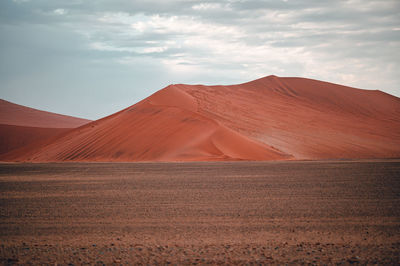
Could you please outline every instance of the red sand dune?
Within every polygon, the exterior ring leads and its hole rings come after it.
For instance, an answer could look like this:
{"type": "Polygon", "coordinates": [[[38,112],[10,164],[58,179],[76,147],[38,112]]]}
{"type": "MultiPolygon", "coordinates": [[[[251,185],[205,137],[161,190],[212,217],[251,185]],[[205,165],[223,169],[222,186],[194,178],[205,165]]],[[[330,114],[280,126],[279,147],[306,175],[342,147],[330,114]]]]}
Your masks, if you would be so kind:
{"type": "Polygon", "coordinates": [[[71,129],[57,128],[46,128],[28,127],[9,125],[0,125],[0,155],[7,153],[13,150],[29,146],[33,144],[36,146],[40,143],[47,143],[45,141],[60,135],[65,132],[69,131],[71,129]]]}
{"type": "Polygon", "coordinates": [[[11,161],[15,156],[5,154],[17,149],[23,149],[18,153],[23,153],[27,150],[31,150],[44,144],[65,132],[89,122],[91,121],[88,120],[47,112],[19,105],[0,99],[0,159],[3,157],[11,161]]]}
{"type": "Polygon", "coordinates": [[[231,86],[170,85],[142,101],[113,115],[91,123],[70,132],[40,148],[13,155],[19,160],[42,161],[180,161],[215,160],[267,160],[357,158],[381,158],[400,157],[400,99],[379,91],[367,91],[315,80],[300,78],[280,78],[273,75],[250,82],[231,86]]]}
{"type": "Polygon", "coordinates": [[[12,125],[32,127],[49,128],[75,128],[90,122],[90,120],[83,119],[59,114],[43,111],[20,105],[13,103],[0,99],[0,124],[7,125],[12,125]]]}

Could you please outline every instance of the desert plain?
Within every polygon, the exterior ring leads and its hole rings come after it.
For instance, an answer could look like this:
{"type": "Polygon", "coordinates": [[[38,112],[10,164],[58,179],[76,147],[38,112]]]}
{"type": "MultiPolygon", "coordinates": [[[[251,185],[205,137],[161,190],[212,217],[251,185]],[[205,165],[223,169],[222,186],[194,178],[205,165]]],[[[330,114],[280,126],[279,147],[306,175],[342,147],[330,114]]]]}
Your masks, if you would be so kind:
{"type": "Polygon", "coordinates": [[[33,265],[40,264],[57,265],[209,264],[400,264],[400,159],[373,160],[278,161],[260,162],[240,161],[236,162],[134,163],[0,163],[0,265],[33,265]]]}
{"type": "Polygon", "coordinates": [[[279,77],[272,75],[242,84],[213,86],[172,84],[141,101],[118,112],[94,121],[47,112],[0,100],[0,265],[167,265],[220,264],[224,265],[343,264],[400,264],[400,98],[378,91],[369,91],[306,78],[279,77]]]}

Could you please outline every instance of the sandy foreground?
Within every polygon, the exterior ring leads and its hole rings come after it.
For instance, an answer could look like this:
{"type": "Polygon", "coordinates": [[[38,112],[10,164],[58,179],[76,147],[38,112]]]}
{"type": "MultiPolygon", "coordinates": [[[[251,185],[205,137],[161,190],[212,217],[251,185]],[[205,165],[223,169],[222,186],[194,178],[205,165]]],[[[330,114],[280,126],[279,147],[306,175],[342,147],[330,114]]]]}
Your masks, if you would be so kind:
{"type": "Polygon", "coordinates": [[[310,263],[314,264],[359,263],[400,264],[400,160],[352,161],[233,162],[173,163],[76,163],[32,164],[0,164],[0,264],[57,264],[66,265],[97,264],[243,264],[291,264],[310,263]]]}

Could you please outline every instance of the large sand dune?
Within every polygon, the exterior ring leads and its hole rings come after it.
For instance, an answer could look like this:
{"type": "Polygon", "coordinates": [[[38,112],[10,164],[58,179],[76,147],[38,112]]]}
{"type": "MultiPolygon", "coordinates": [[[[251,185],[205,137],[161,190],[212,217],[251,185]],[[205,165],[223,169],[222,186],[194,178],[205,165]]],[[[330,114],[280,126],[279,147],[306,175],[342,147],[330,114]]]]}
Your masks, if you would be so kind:
{"type": "Polygon", "coordinates": [[[213,160],[271,160],[304,159],[361,158],[381,158],[400,157],[400,99],[379,91],[367,91],[315,80],[300,78],[280,78],[273,75],[250,82],[233,86],[170,85],[142,101],[115,114],[73,130],[59,138],[37,148],[13,156],[19,160],[42,161],[190,161],[213,160]]]}
{"type": "Polygon", "coordinates": [[[90,120],[52,113],[27,107],[16,104],[0,99],[0,159],[4,158],[8,160],[14,160],[27,151],[31,151],[47,143],[63,133],[68,132],[71,128],[75,128],[90,122],[90,120]],[[22,149],[19,151],[14,151],[18,149],[22,149]]]}

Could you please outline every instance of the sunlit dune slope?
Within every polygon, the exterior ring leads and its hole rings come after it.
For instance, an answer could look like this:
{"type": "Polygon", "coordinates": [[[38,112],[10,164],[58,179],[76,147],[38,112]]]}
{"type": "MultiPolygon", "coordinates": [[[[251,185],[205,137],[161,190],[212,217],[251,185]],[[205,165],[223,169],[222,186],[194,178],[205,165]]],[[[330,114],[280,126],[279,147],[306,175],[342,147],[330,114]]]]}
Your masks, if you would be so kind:
{"type": "Polygon", "coordinates": [[[247,83],[231,86],[196,86],[178,85],[177,88],[182,90],[196,98],[199,105],[199,113],[206,116],[247,137],[269,145],[297,159],[361,158],[367,158],[400,157],[400,98],[379,91],[363,90],[320,81],[302,78],[280,78],[273,75],[247,83]]]}
{"type": "Polygon", "coordinates": [[[310,79],[298,78],[280,78],[273,75],[247,83],[229,86],[171,85],[140,102],[115,114],[71,131],[41,147],[19,154],[18,160],[47,161],[190,161],[215,160],[276,160],[301,159],[366,158],[377,158],[400,157],[400,99],[382,92],[362,90],[310,79]]]}

